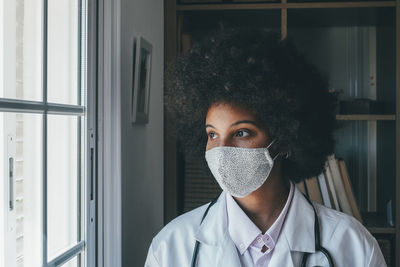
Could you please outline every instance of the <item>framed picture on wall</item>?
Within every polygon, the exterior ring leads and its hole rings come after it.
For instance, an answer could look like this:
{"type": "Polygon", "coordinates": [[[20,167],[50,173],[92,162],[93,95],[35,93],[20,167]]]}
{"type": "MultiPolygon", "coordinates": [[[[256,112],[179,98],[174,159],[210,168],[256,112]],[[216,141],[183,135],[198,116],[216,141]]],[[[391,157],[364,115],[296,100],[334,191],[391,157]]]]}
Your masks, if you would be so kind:
{"type": "Polygon", "coordinates": [[[149,116],[149,104],[151,72],[152,46],[149,42],[142,37],[137,37],[139,38],[134,38],[133,45],[133,73],[132,75],[133,79],[132,84],[133,90],[131,102],[132,102],[131,117],[132,123],[147,123],[149,116]]]}
{"type": "Polygon", "coordinates": [[[132,62],[131,60],[132,66],[131,84],[130,93],[130,111],[131,121],[132,123],[135,122],[135,117],[133,116],[134,106],[134,94],[136,70],[136,64],[137,44],[137,38],[135,37],[133,37],[132,48],[132,62]]]}

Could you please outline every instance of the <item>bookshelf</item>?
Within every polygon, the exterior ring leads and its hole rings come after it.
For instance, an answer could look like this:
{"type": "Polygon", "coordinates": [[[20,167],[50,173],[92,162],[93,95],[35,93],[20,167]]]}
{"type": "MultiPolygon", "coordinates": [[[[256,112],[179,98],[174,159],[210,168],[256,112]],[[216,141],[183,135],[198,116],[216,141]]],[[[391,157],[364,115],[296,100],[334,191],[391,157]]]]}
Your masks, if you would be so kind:
{"type": "Polygon", "coordinates": [[[383,120],[388,121],[394,121],[396,120],[396,116],[394,114],[392,115],[376,115],[370,114],[372,115],[358,114],[348,114],[344,115],[336,115],[336,119],[340,121],[341,120],[349,120],[358,121],[360,120],[375,121],[383,120]]]}
{"type": "MultiPolygon", "coordinates": [[[[337,135],[338,142],[336,155],[343,158],[348,163],[350,178],[362,215],[364,225],[377,239],[390,242],[390,266],[400,267],[400,254],[395,252],[400,250],[400,9],[400,0],[386,1],[302,1],[290,0],[255,2],[221,1],[214,3],[180,3],[175,0],[165,0],[165,63],[171,61],[188,46],[188,35],[192,42],[217,26],[218,21],[222,20],[233,26],[242,24],[266,27],[273,30],[281,31],[283,37],[292,37],[298,48],[329,77],[331,86],[340,93],[340,97],[344,100],[351,98],[368,98],[392,103],[395,107],[395,112],[379,114],[338,114],[336,118],[340,126],[337,135]],[[386,205],[388,200],[392,200],[395,223],[392,227],[386,221],[386,205]]],[[[164,153],[165,157],[164,222],[166,223],[178,215],[210,199],[219,192],[218,185],[209,177],[199,179],[203,166],[198,159],[186,159],[177,150],[172,121],[165,116],[164,153]],[[195,197],[185,202],[185,194],[192,193],[195,187],[205,189],[204,198],[195,197]]]]}
{"type": "Polygon", "coordinates": [[[248,3],[226,4],[176,4],[176,11],[195,11],[218,10],[252,10],[273,9],[277,9],[314,8],[343,8],[366,7],[395,7],[396,5],[395,1],[378,1],[356,2],[324,2],[288,3],[283,1],[280,3],[248,3]]]}

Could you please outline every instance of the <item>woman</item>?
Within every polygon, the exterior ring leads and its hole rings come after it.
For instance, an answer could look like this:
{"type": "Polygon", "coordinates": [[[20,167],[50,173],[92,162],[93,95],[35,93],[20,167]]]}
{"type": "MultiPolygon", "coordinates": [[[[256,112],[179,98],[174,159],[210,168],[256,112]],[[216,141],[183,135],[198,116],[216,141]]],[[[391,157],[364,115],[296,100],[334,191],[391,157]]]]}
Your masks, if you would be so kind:
{"type": "Polygon", "coordinates": [[[230,29],[223,30],[199,44],[177,59],[168,73],[168,90],[166,94],[166,110],[175,116],[178,137],[186,153],[204,153],[209,169],[223,190],[217,200],[180,216],[165,226],[153,240],[149,250],[145,266],[301,266],[303,259],[307,266],[329,266],[329,257],[333,266],[386,266],[377,242],[361,224],[353,218],[342,213],[308,201],[293,184],[322,172],[327,156],[333,153],[334,144],[333,133],[335,126],[335,97],[328,92],[326,80],[295,49],[290,42],[280,40],[279,35],[260,29],[230,29]],[[320,252],[318,243],[328,252],[328,256],[320,252]]]}

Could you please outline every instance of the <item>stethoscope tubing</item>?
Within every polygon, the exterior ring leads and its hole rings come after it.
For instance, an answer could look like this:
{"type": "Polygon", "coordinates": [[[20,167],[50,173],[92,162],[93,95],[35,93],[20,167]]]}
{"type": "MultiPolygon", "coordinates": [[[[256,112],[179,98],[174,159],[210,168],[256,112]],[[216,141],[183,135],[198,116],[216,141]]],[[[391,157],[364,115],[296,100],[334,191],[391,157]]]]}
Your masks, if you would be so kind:
{"type": "MultiPolygon", "coordinates": [[[[315,244],[315,251],[317,252],[319,251],[324,254],[328,261],[328,263],[330,267],[334,267],[333,261],[331,256],[327,249],[324,248],[320,243],[321,238],[320,237],[319,219],[317,215],[316,210],[313,204],[309,198],[305,195],[303,194],[306,199],[311,206],[313,210],[314,214],[314,224],[315,244]]],[[[305,267],[310,253],[304,253],[302,260],[302,262],[301,267],[305,267]]]]}
{"type": "MultiPolygon", "coordinates": [[[[321,246],[320,242],[320,238],[319,221],[315,208],[313,204],[308,197],[304,195],[304,196],[311,206],[313,210],[314,214],[314,222],[315,244],[315,251],[317,252],[319,251],[324,254],[328,261],[329,265],[329,267],[334,267],[334,264],[331,256],[327,249],[321,246]]],[[[198,240],[196,240],[193,253],[192,256],[191,267],[195,267],[196,265],[197,258],[200,244],[198,240]]],[[[207,215],[209,210],[216,202],[219,197],[219,196],[213,200],[208,206],[205,211],[201,220],[200,224],[200,226],[203,221],[207,215]]],[[[302,258],[301,267],[305,267],[308,259],[308,256],[312,253],[304,253],[303,257],[302,258]]]]}

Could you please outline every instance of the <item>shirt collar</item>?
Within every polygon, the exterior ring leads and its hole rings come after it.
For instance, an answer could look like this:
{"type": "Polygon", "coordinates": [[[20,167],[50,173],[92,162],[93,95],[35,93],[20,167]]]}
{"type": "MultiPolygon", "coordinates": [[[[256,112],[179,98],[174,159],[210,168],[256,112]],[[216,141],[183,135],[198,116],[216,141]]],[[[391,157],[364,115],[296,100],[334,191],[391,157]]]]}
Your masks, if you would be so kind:
{"type": "MultiPolygon", "coordinates": [[[[227,215],[228,219],[228,230],[232,240],[240,253],[243,254],[253,242],[261,234],[261,231],[248,217],[236,202],[230,194],[226,194],[227,215]]],[[[292,182],[290,182],[290,191],[284,207],[281,212],[277,219],[267,231],[264,235],[268,235],[272,239],[272,243],[276,244],[278,238],[293,196],[294,190],[294,186],[292,182]]]]}
{"type": "Polygon", "coordinates": [[[261,232],[261,231],[248,217],[236,202],[231,195],[226,193],[227,202],[228,228],[230,236],[231,236],[232,240],[240,253],[243,254],[247,249],[253,241],[261,232]]]}
{"type": "Polygon", "coordinates": [[[294,185],[291,181],[290,184],[290,191],[286,202],[285,205],[277,219],[267,231],[266,233],[269,234],[275,243],[278,239],[279,236],[288,211],[290,205],[293,197],[294,191],[294,185]]]}

